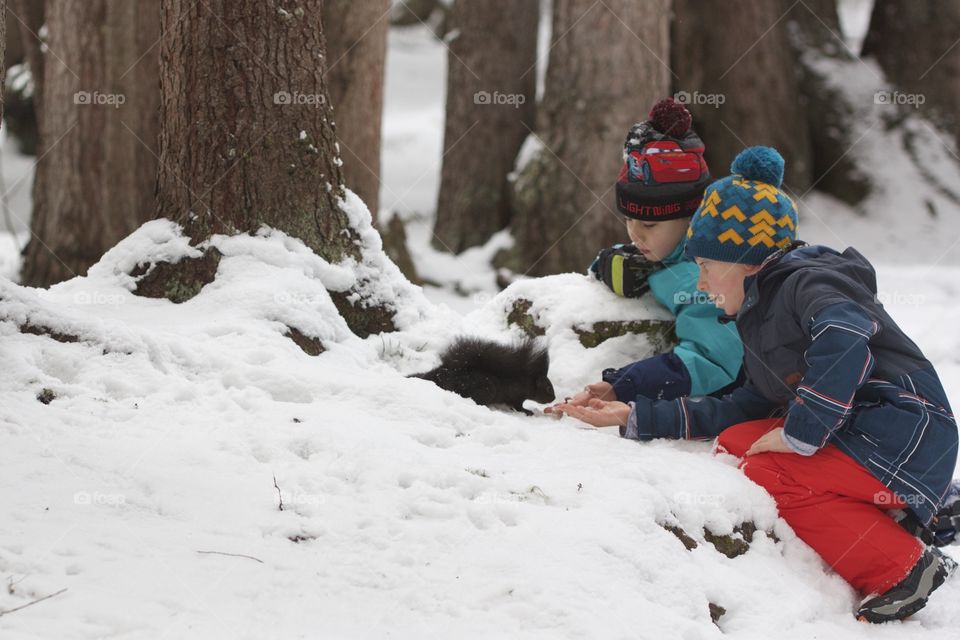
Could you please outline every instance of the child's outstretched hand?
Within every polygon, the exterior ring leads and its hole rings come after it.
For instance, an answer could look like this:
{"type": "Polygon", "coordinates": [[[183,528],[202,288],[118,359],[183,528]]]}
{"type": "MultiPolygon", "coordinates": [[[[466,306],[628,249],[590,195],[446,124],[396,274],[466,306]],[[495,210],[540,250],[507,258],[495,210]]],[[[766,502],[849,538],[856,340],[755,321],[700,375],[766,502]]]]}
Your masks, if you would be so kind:
{"type": "Polygon", "coordinates": [[[626,424],[631,410],[628,404],[616,401],[605,401],[598,398],[593,398],[588,401],[586,406],[575,405],[571,403],[560,403],[551,407],[554,412],[571,416],[596,427],[621,426],[626,424]]]}
{"type": "Polygon", "coordinates": [[[779,427],[768,432],[756,440],[746,452],[745,456],[766,452],[794,453],[790,447],[784,443],[782,436],[783,428],[779,427]]]}
{"type": "Polygon", "coordinates": [[[591,399],[599,399],[609,401],[616,400],[611,383],[601,381],[587,385],[584,390],[572,397],[567,398],[562,402],[546,408],[544,412],[548,414],[558,414],[562,412],[556,409],[561,405],[569,405],[582,407],[587,406],[591,399]]]}

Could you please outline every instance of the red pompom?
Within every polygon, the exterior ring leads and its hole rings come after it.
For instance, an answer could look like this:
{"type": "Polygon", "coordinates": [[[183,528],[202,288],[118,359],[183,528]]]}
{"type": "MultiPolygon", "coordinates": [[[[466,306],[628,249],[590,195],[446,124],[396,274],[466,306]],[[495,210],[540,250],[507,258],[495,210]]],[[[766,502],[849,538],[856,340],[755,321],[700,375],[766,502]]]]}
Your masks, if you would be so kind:
{"type": "Polygon", "coordinates": [[[683,137],[689,131],[692,124],[692,116],[682,103],[677,102],[671,97],[657,102],[652,108],[648,116],[651,123],[658,132],[677,138],[683,137]]]}

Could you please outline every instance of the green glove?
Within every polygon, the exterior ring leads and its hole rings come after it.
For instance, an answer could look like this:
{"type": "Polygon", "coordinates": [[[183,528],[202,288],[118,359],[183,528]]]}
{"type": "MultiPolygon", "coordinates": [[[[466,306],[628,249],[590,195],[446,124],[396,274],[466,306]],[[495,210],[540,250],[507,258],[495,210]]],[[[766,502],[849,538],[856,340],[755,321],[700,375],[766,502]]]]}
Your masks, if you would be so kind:
{"type": "Polygon", "coordinates": [[[597,279],[602,281],[617,295],[630,298],[640,297],[649,291],[648,277],[653,272],[663,267],[662,263],[647,260],[632,244],[618,244],[611,247],[601,250],[590,266],[589,270],[597,279]]]}

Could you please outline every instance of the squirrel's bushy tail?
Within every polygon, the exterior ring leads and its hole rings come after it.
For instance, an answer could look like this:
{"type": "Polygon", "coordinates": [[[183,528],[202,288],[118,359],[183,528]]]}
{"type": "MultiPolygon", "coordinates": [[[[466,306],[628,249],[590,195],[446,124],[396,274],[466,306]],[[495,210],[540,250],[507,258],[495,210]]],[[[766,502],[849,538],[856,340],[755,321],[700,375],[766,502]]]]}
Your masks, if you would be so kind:
{"type": "Polygon", "coordinates": [[[549,365],[548,350],[537,345],[533,340],[527,339],[511,344],[504,344],[484,339],[472,337],[459,337],[441,355],[441,366],[453,369],[487,373],[502,377],[520,377],[525,379],[546,376],[549,365]]]}

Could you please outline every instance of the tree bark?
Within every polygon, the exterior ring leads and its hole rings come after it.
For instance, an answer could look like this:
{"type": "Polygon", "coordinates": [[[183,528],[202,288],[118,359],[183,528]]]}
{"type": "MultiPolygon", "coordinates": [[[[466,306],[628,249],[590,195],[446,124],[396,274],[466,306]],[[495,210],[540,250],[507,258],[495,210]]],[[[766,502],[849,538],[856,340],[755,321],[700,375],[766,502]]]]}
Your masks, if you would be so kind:
{"type": "Polygon", "coordinates": [[[7,4],[6,21],[6,42],[7,48],[4,66],[7,70],[15,64],[23,64],[30,75],[32,80],[29,86],[24,86],[18,91],[5,91],[5,113],[8,135],[12,135],[18,142],[19,150],[26,155],[37,155],[38,124],[37,123],[43,76],[43,58],[40,39],[38,35],[44,23],[44,0],[9,0],[7,4]]]}
{"type": "MultiPolygon", "coordinates": [[[[331,105],[325,80],[325,44],[321,18],[322,0],[278,1],[248,0],[161,0],[161,124],[157,215],[177,221],[196,247],[215,234],[254,233],[264,225],[298,238],[328,262],[336,263],[346,258],[362,259],[358,236],[340,205],[344,192],[331,105]]],[[[204,248],[204,258],[149,265],[136,293],[182,301],[195,295],[215,274],[219,253],[213,248],[204,248]]],[[[361,335],[392,328],[392,316],[386,309],[353,307],[346,292],[331,292],[350,329],[361,335]]]]}
{"type": "Polygon", "coordinates": [[[387,29],[389,25],[390,0],[325,0],[323,10],[323,25],[327,40],[327,70],[325,78],[336,117],[336,133],[344,163],[342,169],[346,186],[356,193],[368,206],[374,221],[376,222],[379,203],[381,137],[387,29]]]}
{"type": "Polygon", "coordinates": [[[10,14],[16,14],[15,20],[19,34],[19,43],[23,50],[23,57],[30,69],[34,85],[33,100],[36,110],[39,111],[40,98],[43,87],[44,70],[42,44],[39,34],[46,20],[46,4],[44,0],[9,0],[10,14]]]}
{"type": "Polygon", "coordinates": [[[623,222],[615,207],[614,187],[622,159],[622,145],[629,126],[643,118],[647,107],[667,95],[670,83],[667,64],[669,0],[651,0],[643,3],[625,0],[596,3],[591,0],[555,0],[552,22],[553,39],[542,102],[538,105],[536,141],[542,145],[519,170],[512,192],[514,248],[498,256],[497,263],[521,274],[535,275],[585,270],[598,248],[626,238],[623,222]]]}
{"type": "MultiPolygon", "coordinates": [[[[951,133],[960,145],[960,50],[956,41],[960,31],[960,0],[914,0],[907,2],[896,0],[876,0],[862,51],[864,57],[873,57],[905,100],[900,106],[907,110],[917,107],[939,126],[951,133]],[[923,102],[918,104],[918,96],[923,102]]],[[[890,93],[890,99],[897,98],[890,93]]]]}
{"type": "MultiPolygon", "coordinates": [[[[5,85],[6,72],[7,66],[5,61],[7,33],[6,18],[0,22],[0,126],[2,126],[3,116],[4,99],[3,94],[5,93],[3,89],[5,85]]],[[[0,15],[7,16],[7,11],[6,0],[0,0],[0,15]]]]}
{"type": "Polygon", "coordinates": [[[671,53],[672,67],[678,76],[675,88],[693,115],[694,127],[705,141],[707,162],[716,176],[726,175],[733,157],[746,146],[765,145],[776,147],[787,160],[785,183],[793,191],[803,191],[812,184],[811,150],[799,87],[800,78],[789,46],[780,3],[767,0],[675,0],[671,53]]]}
{"type": "Polygon", "coordinates": [[[517,155],[534,122],[536,91],[536,54],[539,0],[473,0],[455,3],[451,15],[451,27],[457,35],[449,42],[444,150],[433,243],[435,247],[456,253],[484,243],[495,233],[509,224],[510,214],[507,177],[513,170],[517,155]]]}
{"type": "MultiPolygon", "coordinates": [[[[5,36],[6,50],[3,67],[8,68],[29,59],[30,53],[29,46],[39,47],[39,41],[37,35],[44,22],[45,4],[44,0],[8,0],[5,15],[6,34],[5,36]]],[[[34,52],[39,55],[39,48],[34,52]]]]}
{"type": "Polygon", "coordinates": [[[21,281],[26,285],[43,287],[84,273],[108,248],[152,217],[156,166],[157,109],[159,98],[157,59],[149,54],[159,34],[158,11],[154,3],[130,3],[123,0],[89,0],[85,2],[51,2],[47,19],[50,50],[58,53],[44,61],[40,104],[38,158],[33,190],[32,237],[24,251],[21,281]]]}

